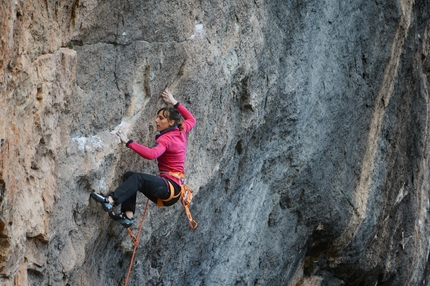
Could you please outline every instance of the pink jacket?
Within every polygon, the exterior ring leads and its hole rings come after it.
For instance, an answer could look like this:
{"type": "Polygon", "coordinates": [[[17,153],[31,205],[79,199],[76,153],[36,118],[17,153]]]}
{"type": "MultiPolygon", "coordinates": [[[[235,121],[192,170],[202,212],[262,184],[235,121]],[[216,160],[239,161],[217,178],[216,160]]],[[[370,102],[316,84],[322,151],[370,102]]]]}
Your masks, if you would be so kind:
{"type": "Polygon", "coordinates": [[[186,120],[182,123],[183,129],[181,132],[177,126],[175,126],[156,135],[156,142],[153,148],[149,148],[134,142],[132,142],[126,146],[131,149],[141,156],[149,160],[157,159],[161,178],[162,177],[166,177],[181,185],[181,183],[179,179],[168,174],[165,172],[180,172],[184,174],[184,165],[186,158],[187,140],[186,135],[195,125],[196,121],[193,115],[180,103],[177,108],[181,116],[186,120]]]}

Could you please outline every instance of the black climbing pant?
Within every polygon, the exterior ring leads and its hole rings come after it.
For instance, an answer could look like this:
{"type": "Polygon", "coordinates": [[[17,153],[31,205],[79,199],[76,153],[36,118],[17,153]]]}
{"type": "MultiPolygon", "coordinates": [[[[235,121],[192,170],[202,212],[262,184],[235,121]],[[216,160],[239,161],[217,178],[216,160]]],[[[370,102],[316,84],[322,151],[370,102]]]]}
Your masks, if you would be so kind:
{"type": "MultiPolygon", "coordinates": [[[[174,181],[161,177],[148,174],[128,171],[123,176],[123,183],[113,192],[109,194],[114,200],[116,205],[121,204],[121,212],[130,211],[135,212],[136,200],[138,191],[142,192],[143,194],[153,202],[156,203],[158,198],[162,199],[166,199],[170,197],[170,189],[168,185],[169,180],[173,185],[175,190],[175,194],[179,193],[181,188],[174,181]]],[[[164,206],[169,206],[174,204],[179,198],[179,197],[167,202],[164,202],[164,206]]]]}

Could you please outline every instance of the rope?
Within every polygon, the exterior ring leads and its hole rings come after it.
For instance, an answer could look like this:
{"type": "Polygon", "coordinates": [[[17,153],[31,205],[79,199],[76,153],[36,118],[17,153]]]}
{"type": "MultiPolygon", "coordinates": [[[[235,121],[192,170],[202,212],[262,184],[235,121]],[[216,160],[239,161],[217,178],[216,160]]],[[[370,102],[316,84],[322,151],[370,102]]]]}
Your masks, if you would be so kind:
{"type": "Polygon", "coordinates": [[[132,241],[134,245],[134,248],[131,259],[127,275],[126,277],[124,286],[127,286],[131,271],[135,255],[139,243],[139,239],[140,235],[144,222],[149,203],[149,198],[146,203],[146,204],[138,232],[137,237],[133,235],[133,234],[130,229],[131,228],[127,228],[127,231],[130,236],[132,241]]]}

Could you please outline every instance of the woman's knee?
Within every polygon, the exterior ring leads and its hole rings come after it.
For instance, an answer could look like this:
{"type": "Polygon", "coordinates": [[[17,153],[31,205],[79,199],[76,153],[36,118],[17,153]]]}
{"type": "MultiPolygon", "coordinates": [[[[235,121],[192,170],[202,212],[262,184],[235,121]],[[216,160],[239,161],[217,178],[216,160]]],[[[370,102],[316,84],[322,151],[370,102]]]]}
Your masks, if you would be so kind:
{"type": "Polygon", "coordinates": [[[135,173],[131,171],[126,171],[128,172],[124,173],[123,178],[123,183],[125,181],[135,173]]]}

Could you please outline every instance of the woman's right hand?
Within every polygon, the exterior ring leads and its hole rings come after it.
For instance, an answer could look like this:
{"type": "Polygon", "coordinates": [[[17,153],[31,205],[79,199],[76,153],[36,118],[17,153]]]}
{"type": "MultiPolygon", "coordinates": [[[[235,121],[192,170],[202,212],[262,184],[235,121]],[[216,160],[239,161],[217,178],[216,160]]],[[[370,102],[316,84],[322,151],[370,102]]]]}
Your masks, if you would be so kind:
{"type": "Polygon", "coordinates": [[[171,93],[170,93],[167,89],[163,91],[162,95],[161,95],[163,100],[166,104],[170,104],[174,105],[177,104],[177,100],[175,100],[175,99],[171,93]]]}
{"type": "Polygon", "coordinates": [[[126,144],[129,140],[126,135],[127,134],[122,133],[121,130],[118,130],[116,134],[120,139],[122,143],[126,144]]]}

